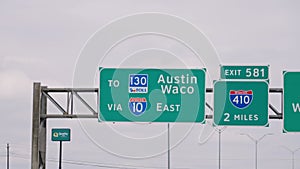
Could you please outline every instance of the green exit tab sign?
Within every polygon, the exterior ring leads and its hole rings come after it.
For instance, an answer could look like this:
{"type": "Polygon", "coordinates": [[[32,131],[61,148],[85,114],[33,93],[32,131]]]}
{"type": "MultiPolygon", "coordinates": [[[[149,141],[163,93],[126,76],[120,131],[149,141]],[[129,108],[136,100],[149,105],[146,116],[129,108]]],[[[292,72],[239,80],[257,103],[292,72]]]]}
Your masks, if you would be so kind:
{"type": "Polygon", "coordinates": [[[269,66],[221,66],[221,70],[220,71],[221,75],[221,79],[246,79],[263,80],[268,80],[269,78],[269,66]]]}
{"type": "Polygon", "coordinates": [[[51,136],[52,141],[70,141],[71,137],[70,139],[71,132],[70,129],[62,128],[53,128],[52,131],[52,138],[51,136]]]}

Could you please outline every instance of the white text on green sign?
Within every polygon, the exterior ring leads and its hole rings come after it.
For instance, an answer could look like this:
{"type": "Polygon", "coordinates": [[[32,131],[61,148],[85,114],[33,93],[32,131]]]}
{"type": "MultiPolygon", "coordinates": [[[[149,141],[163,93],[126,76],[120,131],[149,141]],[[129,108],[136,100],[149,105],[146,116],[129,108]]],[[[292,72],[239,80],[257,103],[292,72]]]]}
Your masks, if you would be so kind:
{"type": "Polygon", "coordinates": [[[51,137],[52,141],[70,141],[70,137],[71,133],[70,129],[60,128],[55,128],[51,130],[53,131],[52,132],[51,136],[53,137],[51,137]]]}
{"type": "Polygon", "coordinates": [[[264,126],[268,124],[268,84],[264,81],[217,81],[214,85],[214,123],[217,125],[229,125],[248,126],[264,126]]]}
{"type": "Polygon", "coordinates": [[[283,78],[284,82],[283,89],[283,96],[284,110],[283,115],[284,127],[284,131],[287,132],[300,132],[300,87],[299,89],[300,83],[300,72],[284,72],[283,78]]]}
{"type": "Polygon", "coordinates": [[[126,69],[100,68],[100,106],[99,121],[123,121],[146,122],[204,122],[205,91],[205,71],[202,69],[126,69]]]}
{"type": "Polygon", "coordinates": [[[263,79],[267,80],[269,75],[269,67],[267,66],[221,66],[221,70],[220,71],[221,75],[221,79],[263,79]]]}

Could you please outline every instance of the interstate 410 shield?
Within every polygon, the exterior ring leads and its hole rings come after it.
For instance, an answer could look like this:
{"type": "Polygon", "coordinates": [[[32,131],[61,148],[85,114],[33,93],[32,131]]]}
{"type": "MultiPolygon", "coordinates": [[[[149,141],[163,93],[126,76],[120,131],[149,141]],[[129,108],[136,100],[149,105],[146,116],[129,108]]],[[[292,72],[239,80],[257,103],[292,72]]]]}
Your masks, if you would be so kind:
{"type": "Polygon", "coordinates": [[[205,69],[146,69],[104,68],[99,68],[100,74],[99,103],[100,101],[99,121],[122,122],[204,122],[205,100],[205,69]]]}
{"type": "Polygon", "coordinates": [[[238,126],[264,126],[268,125],[268,83],[265,81],[231,81],[221,80],[214,83],[214,123],[217,125],[231,126],[229,125],[238,126]]]}

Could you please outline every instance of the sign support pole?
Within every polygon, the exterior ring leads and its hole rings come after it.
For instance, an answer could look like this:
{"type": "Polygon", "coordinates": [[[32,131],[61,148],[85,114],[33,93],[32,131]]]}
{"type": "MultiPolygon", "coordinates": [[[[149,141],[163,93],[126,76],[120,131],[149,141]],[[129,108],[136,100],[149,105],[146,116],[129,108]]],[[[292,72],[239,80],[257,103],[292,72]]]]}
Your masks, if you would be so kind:
{"type": "Polygon", "coordinates": [[[33,86],[33,100],[32,119],[32,140],[31,159],[31,169],[39,169],[39,139],[40,121],[40,108],[41,90],[41,83],[34,83],[33,86]]]}
{"type": "Polygon", "coordinates": [[[169,124],[169,122],[167,126],[168,134],[168,169],[170,169],[170,135],[169,126],[170,128],[169,124]]]}
{"type": "Polygon", "coordinates": [[[9,148],[9,143],[7,143],[7,169],[9,169],[9,165],[10,167],[9,162],[9,150],[10,146],[9,148]]]}
{"type": "Polygon", "coordinates": [[[62,169],[62,141],[60,141],[60,145],[59,156],[59,169],[62,169]]]}
{"type": "Polygon", "coordinates": [[[215,131],[219,132],[218,133],[219,138],[219,142],[218,145],[219,143],[218,147],[219,145],[218,149],[219,153],[218,151],[218,158],[219,156],[218,161],[218,168],[221,169],[221,139],[222,137],[221,136],[223,131],[225,131],[226,127],[222,127],[224,128],[215,128],[215,131]]]}
{"type": "Polygon", "coordinates": [[[221,169],[221,136],[222,130],[220,129],[218,129],[219,139],[219,169],[221,169]]]}
{"type": "MultiPolygon", "coordinates": [[[[41,116],[46,115],[47,115],[47,97],[41,91],[40,101],[40,117],[39,134],[39,169],[46,169],[46,156],[47,146],[46,142],[47,138],[47,122],[46,118],[42,118],[41,116]]],[[[47,86],[41,86],[41,89],[42,91],[47,89],[47,86]]]]}

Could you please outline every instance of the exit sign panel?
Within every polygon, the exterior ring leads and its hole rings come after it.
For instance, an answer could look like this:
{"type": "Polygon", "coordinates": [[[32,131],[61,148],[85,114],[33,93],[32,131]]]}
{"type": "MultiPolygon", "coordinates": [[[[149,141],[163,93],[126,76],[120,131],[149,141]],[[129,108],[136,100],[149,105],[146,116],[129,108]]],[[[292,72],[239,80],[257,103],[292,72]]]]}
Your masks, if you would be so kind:
{"type": "Polygon", "coordinates": [[[217,81],[214,85],[214,122],[216,125],[233,126],[266,126],[268,123],[268,84],[264,81],[217,81]]]}
{"type": "Polygon", "coordinates": [[[267,66],[221,66],[221,70],[220,71],[221,75],[221,79],[263,79],[267,80],[269,77],[269,67],[267,66]]]}

